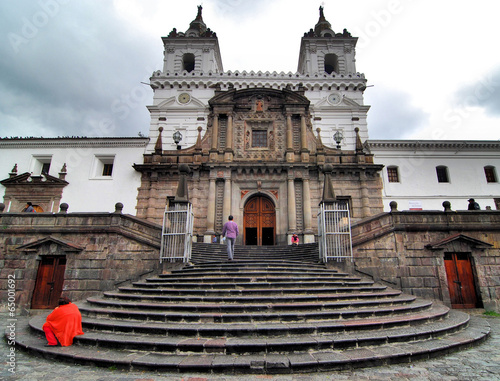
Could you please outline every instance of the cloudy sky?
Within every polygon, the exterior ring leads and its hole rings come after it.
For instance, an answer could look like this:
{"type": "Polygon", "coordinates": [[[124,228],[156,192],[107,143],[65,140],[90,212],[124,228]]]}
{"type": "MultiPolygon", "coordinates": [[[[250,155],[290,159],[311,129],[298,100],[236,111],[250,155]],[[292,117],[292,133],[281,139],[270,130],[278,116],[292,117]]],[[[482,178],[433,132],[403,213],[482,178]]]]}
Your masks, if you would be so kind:
{"type": "Polygon", "coordinates": [[[318,8],[322,4],[334,31],[340,32],[345,28],[359,38],[357,50],[357,69],[366,75],[370,86],[365,92],[365,103],[372,106],[369,115],[369,134],[371,139],[500,139],[500,57],[497,40],[500,35],[500,3],[496,0],[383,0],[320,1],[302,0],[99,0],[1,0],[0,8],[0,137],[23,136],[136,136],[140,133],[147,135],[149,128],[149,114],[145,106],[152,103],[153,92],[146,84],[152,72],[162,68],[162,40],[174,27],[184,32],[197,14],[197,5],[203,3],[203,20],[219,37],[224,70],[296,72],[300,39],[318,20],[318,8]]]}

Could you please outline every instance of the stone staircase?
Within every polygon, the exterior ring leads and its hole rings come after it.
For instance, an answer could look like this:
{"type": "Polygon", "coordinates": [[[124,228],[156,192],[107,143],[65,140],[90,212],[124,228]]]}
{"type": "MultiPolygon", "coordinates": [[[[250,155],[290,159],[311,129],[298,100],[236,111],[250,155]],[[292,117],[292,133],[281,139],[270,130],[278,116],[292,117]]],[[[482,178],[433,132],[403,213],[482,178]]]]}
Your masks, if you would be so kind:
{"type": "Polygon", "coordinates": [[[132,369],[234,373],[295,373],[347,369],[424,359],[468,347],[485,339],[489,333],[489,324],[483,319],[475,318],[437,303],[420,299],[358,277],[328,268],[318,262],[317,246],[313,244],[296,247],[236,247],[235,261],[227,261],[224,245],[198,243],[193,245],[192,263],[181,269],[142,280],[77,304],[83,316],[84,335],[76,337],[72,347],[46,347],[42,327],[47,313],[33,317],[16,335],[18,346],[46,356],[81,363],[132,369]]]}

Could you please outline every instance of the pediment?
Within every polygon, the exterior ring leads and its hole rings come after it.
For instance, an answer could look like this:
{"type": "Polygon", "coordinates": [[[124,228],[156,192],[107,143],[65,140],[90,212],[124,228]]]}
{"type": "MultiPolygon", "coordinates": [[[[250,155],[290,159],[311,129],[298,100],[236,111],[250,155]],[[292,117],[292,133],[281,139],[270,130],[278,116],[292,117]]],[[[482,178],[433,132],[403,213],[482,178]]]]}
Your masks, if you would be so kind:
{"type": "Polygon", "coordinates": [[[20,246],[15,249],[17,250],[27,252],[37,252],[41,246],[50,246],[55,245],[58,252],[78,252],[84,250],[84,248],[77,245],[71,242],[58,238],[53,237],[49,236],[42,239],[20,246]]]}
{"type": "Polygon", "coordinates": [[[198,110],[207,106],[193,96],[188,104],[179,104],[175,96],[172,96],[157,105],[156,108],[160,110],[169,110],[173,109],[186,110],[198,110]]]}
{"type": "Polygon", "coordinates": [[[0,183],[6,187],[14,185],[35,185],[33,184],[44,186],[42,185],[49,186],[58,185],[65,186],[69,184],[67,181],[58,178],[47,174],[43,174],[39,176],[33,176],[30,172],[26,172],[3,180],[0,183]]]}
{"type": "Polygon", "coordinates": [[[332,104],[328,102],[327,97],[325,97],[319,101],[314,105],[314,109],[326,109],[326,108],[330,110],[333,108],[346,108],[359,110],[360,109],[367,109],[370,107],[368,106],[360,105],[360,104],[353,100],[349,98],[344,96],[339,104],[336,105],[332,105],[332,104]]]}
{"type": "Polygon", "coordinates": [[[270,102],[273,104],[300,105],[305,107],[309,106],[310,102],[305,96],[297,92],[285,89],[280,90],[268,88],[250,88],[252,89],[231,90],[217,94],[211,99],[209,101],[210,106],[229,104],[244,105],[257,99],[262,99],[270,102]]]}
{"type": "Polygon", "coordinates": [[[493,246],[492,244],[470,237],[460,233],[456,234],[430,244],[426,245],[426,248],[433,250],[443,250],[451,246],[456,243],[464,244],[473,248],[480,249],[486,249],[493,246]]]}

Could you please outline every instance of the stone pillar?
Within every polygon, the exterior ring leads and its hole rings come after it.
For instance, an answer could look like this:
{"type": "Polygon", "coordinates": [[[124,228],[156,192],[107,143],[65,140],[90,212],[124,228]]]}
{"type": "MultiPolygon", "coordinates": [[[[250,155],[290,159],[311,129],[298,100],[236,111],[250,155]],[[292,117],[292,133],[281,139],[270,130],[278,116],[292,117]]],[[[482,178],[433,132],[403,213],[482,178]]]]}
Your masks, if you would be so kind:
{"type": "Polygon", "coordinates": [[[370,215],[370,207],[369,192],[367,186],[366,178],[366,174],[361,172],[360,176],[361,196],[362,214],[362,218],[369,217],[370,215]]]}
{"type": "Polygon", "coordinates": [[[212,235],[215,234],[215,220],[216,198],[216,179],[211,177],[209,180],[208,203],[207,208],[207,230],[204,237],[204,243],[212,243],[212,235]]]}
{"type": "Polygon", "coordinates": [[[231,162],[233,158],[233,149],[232,145],[233,141],[233,119],[232,115],[228,115],[227,125],[226,138],[226,147],[225,151],[224,160],[227,162],[231,162]]]}
{"type": "Polygon", "coordinates": [[[293,143],[293,133],[292,116],[291,114],[287,114],[287,119],[286,144],[286,161],[289,162],[293,162],[294,160],[293,143]]]}
{"type": "Polygon", "coordinates": [[[292,235],[296,229],[296,212],[295,191],[294,180],[291,174],[289,174],[288,181],[288,238],[288,244],[292,235]]]}
{"type": "Polygon", "coordinates": [[[314,234],[312,230],[312,211],[311,204],[310,183],[309,178],[303,178],[303,198],[304,231],[304,243],[314,243],[314,234]]]}
{"type": "Polygon", "coordinates": [[[212,137],[210,153],[210,160],[213,161],[217,161],[218,157],[218,152],[217,148],[218,144],[218,116],[216,113],[213,118],[212,127],[212,137]]]}
{"type": "Polygon", "coordinates": [[[306,117],[303,115],[301,115],[301,161],[304,162],[309,162],[309,151],[307,143],[307,132],[306,117]]]}
{"type": "Polygon", "coordinates": [[[228,217],[231,213],[231,209],[232,201],[231,203],[232,193],[231,194],[232,187],[231,180],[230,176],[225,178],[224,189],[223,210],[223,221],[226,221],[228,217]]]}

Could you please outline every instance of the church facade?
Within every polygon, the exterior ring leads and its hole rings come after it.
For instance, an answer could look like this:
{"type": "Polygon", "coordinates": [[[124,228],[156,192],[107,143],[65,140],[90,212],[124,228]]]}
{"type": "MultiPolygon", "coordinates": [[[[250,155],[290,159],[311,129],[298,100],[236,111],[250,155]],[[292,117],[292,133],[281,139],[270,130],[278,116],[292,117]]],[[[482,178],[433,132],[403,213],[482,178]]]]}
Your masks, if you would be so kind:
{"type": "Polygon", "coordinates": [[[221,233],[224,223],[231,214],[241,227],[238,244],[272,245],[289,243],[292,233],[298,233],[302,242],[314,242],[318,230],[316,216],[326,188],[333,190],[326,196],[331,201],[348,203],[352,221],[356,222],[389,210],[389,201],[397,201],[401,209],[440,209],[443,201],[450,201],[458,209],[466,209],[466,198],[474,197],[485,207],[497,209],[500,192],[496,169],[500,164],[500,142],[467,143],[463,142],[368,141],[367,115],[369,108],[362,98],[367,85],[364,75],[356,71],[355,55],[357,39],[346,30],[335,33],[320,7],[319,21],[301,39],[297,73],[224,71],[216,33],[204,24],[201,6],[198,13],[184,33],[174,29],[163,39],[164,49],[163,68],[151,74],[150,85],[154,91],[153,104],[148,106],[151,116],[149,138],[0,139],[0,164],[5,212],[19,212],[29,200],[45,212],[57,212],[61,203],[70,204],[70,211],[93,212],[112,211],[116,201],[124,204],[124,212],[160,224],[166,207],[173,204],[181,176],[187,176],[188,199],[193,204],[195,237],[199,241],[210,242],[221,233]],[[443,182],[443,169],[449,177],[443,182]],[[465,171],[464,163],[472,165],[465,171]]]}

